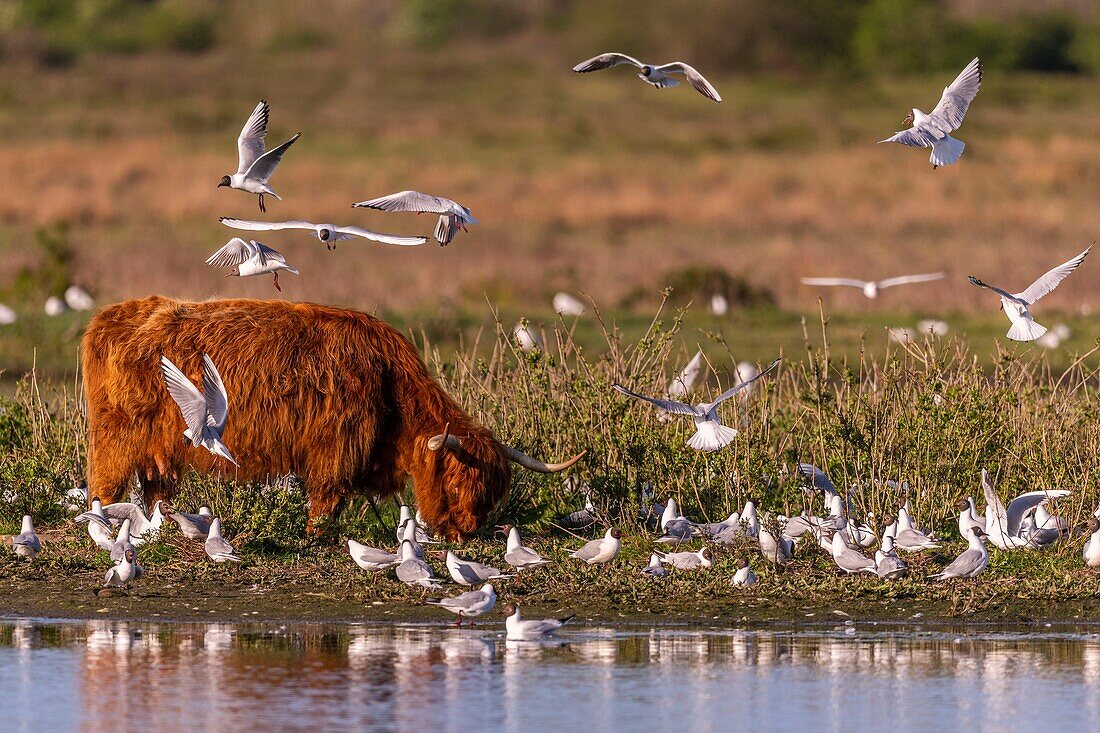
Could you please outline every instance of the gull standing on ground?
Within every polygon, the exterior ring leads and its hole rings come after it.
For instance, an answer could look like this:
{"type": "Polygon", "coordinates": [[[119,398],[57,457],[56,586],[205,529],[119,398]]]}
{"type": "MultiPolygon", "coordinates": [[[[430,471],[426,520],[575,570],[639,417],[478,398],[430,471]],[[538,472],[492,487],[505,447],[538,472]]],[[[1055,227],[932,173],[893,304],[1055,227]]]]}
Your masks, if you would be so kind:
{"type": "Polygon", "coordinates": [[[905,509],[899,509],[899,519],[887,519],[886,533],[893,537],[897,549],[912,553],[928,549],[936,549],[941,546],[928,536],[912,527],[908,522],[908,513],[903,513],[905,509]]]}
{"type": "Polygon", "coordinates": [[[617,528],[609,528],[603,537],[590,541],[572,553],[570,557],[582,560],[590,564],[607,564],[619,554],[621,533],[617,528]]]}
{"type": "Polygon", "coordinates": [[[1087,567],[1100,567],[1100,520],[1095,517],[1090,517],[1087,526],[1087,530],[1090,534],[1083,549],[1083,558],[1087,567]]]}
{"type": "Polygon", "coordinates": [[[657,553],[652,553],[648,565],[642,572],[651,577],[664,577],[668,575],[668,572],[662,563],[660,557],[657,553]]]}
{"type": "Polygon", "coordinates": [[[665,535],[656,541],[663,544],[671,544],[676,545],[691,540],[696,530],[696,525],[681,514],[676,499],[670,496],[667,501],[661,517],[660,526],[665,535]]]}
{"type": "Polygon", "coordinates": [[[728,537],[736,536],[729,531],[732,530],[737,530],[736,534],[741,534],[740,512],[734,511],[724,520],[720,522],[697,525],[697,532],[706,538],[716,539],[724,534],[728,537]]]}
{"type": "Polygon", "coordinates": [[[736,586],[750,586],[756,584],[757,580],[757,576],[752,572],[747,559],[740,557],[734,562],[738,568],[731,583],[736,586]]]}
{"type": "Polygon", "coordinates": [[[573,67],[575,73],[585,73],[604,69],[619,65],[632,65],[641,71],[637,77],[657,88],[668,88],[678,86],[680,82],[668,75],[682,72],[691,86],[704,96],[715,102],[722,102],[720,95],[710,82],[692,67],[682,62],[673,62],[659,66],[647,64],[625,54],[612,52],[602,54],[580,63],[573,67]]]}
{"type": "Polygon", "coordinates": [[[507,563],[518,570],[535,567],[549,563],[550,560],[543,558],[534,550],[522,545],[518,528],[509,524],[498,527],[498,531],[507,535],[506,553],[504,558],[507,563]]]}
{"type": "Polygon", "coordinates": [[[467,225],[478,223],[468,208],[446,198],[433,196],[415,191],[407,190],[386,196],[353,204],[352,207],[362,207],[391,212],[410,212],[440,214],[434,233],[435,240],[444,247],[451,242],[459,229],[468,232],[467,225]]]}
{"type": "Polygon", "coordinates": [[[165,514],[166,518],[175,522],[184,536],[190,539],[204,539],[208,536],[211,524],[213,520],[212,512],[209,506],[204,505],[199,508],[198,514],[194,514],[170,510],[165,514]]]}
{"type": "Polygon", "coordinates": [[[971,526],[968,530],[968,549],[942,571],[929,577],[933,579],[972,578],[980,573],[987,567],[989,559],[989,552],[984,543],[985,531],[971,526]]]}
{"type": "Polygon", "coordinates": [[[1066,490],[1052,490],[1027,492],[1018,496],[1010,501],[1007,510],[997,495],[987,470],[983,469],[981,475],[981,482],[986,503],[986,513],[985,532],[990,542],[1000,549],[1004,550],[1027,547],[1033,543],[1021,535],[1024,519],[1028,512],[1049,499],[1062,497],[1071,494],[1066,490]]]}
{"type": "Polygon", "coordinates": [[[614,389],[620,393],[652,404],[668,412],[692,417],[697,429],[694,435],[687,442],[690,447],[703,451],[717,451],[729,444],[739,432],[721,423],[716,410],[719,405],[767,374],[778,366],[780,359],[776,359],[770,366],[752,379],[732,387],[709,403],[703,403],[693,406],[678,401],[646,397],[617,384],[613,385],[614,389]]]}
{"type": "Polygon", "coordinates": [[[399,549],[401,561],[396,567],[396,577],[407,585],[415,585],[431,589],[437,589],[441,586],[434,578],[432,568],[422,559],[417,557],[411,541],[403,540],[399,549]]]}
{"type": "Polygon", "coordinates": [[[529,620],[522,620],[518,604],[510,604],[503,609],[506,617],[506,639],[510,641],[531,641],[540,640],[553,635],[566,623],[575,617],[575,613],[559,619],[529,620]]]}
{"type": "Polygon", "coordinates": [[[208,535],[204,545],[205,552],[215,563],[230,562],[242,562],[241,558],[235,553],[235,549],[223,538],[221,530],[221,522],[220,518],[214,518],[211,523],[208,535]]]}
{"type": "Polygon", "coordinates": [[[936,107],[927,115],[914,107],[907,115],[903,124],[912,126],[880,142],[895,142],[912,147],[932,147],[930,161],[934,169],[957,162],[966,144],[948,134],[960,127],[970,104],[980,89],[982,78],[982,66],[979,58],[974,58],[944,91],[936,107]]]}
{"type": "Polygon", "coordinates": [[[30,515],[23,515],[20,534],[13,537],[12,542],[13,550],[16,556],[33,560],[37,554],[41,551],[41,542],[34,530],[32,519],[30,515]]]}
{"type": "Polygon", "coordinates": [[[876,573],[876,565],[874,560],[863,555],[848,545],[843,531],[834,531],[831,541],[831,554],[837,565],[848,574],[859,572],[865,572],[876,573]]]}
{"type": "Polygon", "coordinates": [[[777,566],[784,566],[792,559],[794,552],[794,541],[781,535],[778,539],[764,526],[760,526],[758,532],[758,541],[761,553],[768,561],[777,566]]]}
{"type": "Polygon", "coordinates": [[[128,587],[143,576],[143,568],[137,563],[136,552],[132,547],[125,550],[118,562],[107,571],[105,578],[105,587],[128,587]]]}
{"type": "Polygon", "coordinates": [[[462,618],[468,618],[472,619],[491,611],[496,602],[496,594],[492,583],[485,583],[481,589],[467,592],[455,597],[436,600],[426,600],[427,604],[436,605],[458,615],[457,625],[461,625],[462,618]]]}
{"type": "Polygon", "coordinates": [[[1091,250],[1091,246],[1070,260],[1052,269],[1041,276],[1022,292],[1014,294],[986,283],[974,276],[968,276],[968,280],[971,284],[994,291],[1000,296],[1001,306],[1012,324],[1006,335],[1009,339],[1026,342],[1036,340],[1046,333],[1047,329],[1034,321],[1029,309],[1037,301],[1054,290],[1066,277],[1080,266],[1091,250]]]}
{"type": "Polygon", "coordinates": [[[199,391],[180,369],[164,355],[161,359],[161,369],[169,392],[179,407],[187,425],[183,435],[195,447],[202,446],[215,455],[223,458],[237,466],[235,460],[221,439],[226,424],[228,408],[228,398],[221,376],[209,356],[203,353],[203,392],[199,391]]]}
{"type": "Polygon", "coordinates": [[[275,250],[255,240],[246,241],[235,236],[205,261],[210,267],[232,268],[224,277],[243,277],[272,274],[274,287],[281,292],[279,281],[279,272],[284,270],[292,274],[299,275],[301,271],[287,265],[285,257],[275,250]]]}
{"type": "Polygon", "coordinates": [[[261,212],[266,212],[264,194],[274,196],[277,200],[282,198],[267,184],[287,149],[300,138],[301,133],[296,133],[293,137],[276,148],[265,152],[265,138],[268,131],[269,103],[265,100],[261,100],[254,109],[241,131],[237,141],[239,160],[238,170],[234,174],[223,176],[217,187],[227,187],[258,195],[258,204],[261,212]]]}
{"type": "Polygon", "coordinates": [[[664,553],[657,551],[653,552],[660,558],[662,562],[680,570],[695,570],[701,568],[709,568],[714,564],[709,556],[709,548],[703,547],[697,552],[686,552],[664,553]]]}
{"type": "Polygon", "coordinates": [[[956,507],[960,512],[958,523],[958,528],[960,537],[966,537],[969,527],[975,527],[979,528],[984,531],[986,528],[984,519],[978,516],[973,499],[968,496],[956,503],[956,507]]]}
{"type": "Polygon", "coordinates": [[[444,553],[438,553],[445,556],[445,563],[452,578],[458,584],[468,586],[494,579],[501,579],[513,577],[512,575],[502,574],[500,570],[474,561],[464,560],[456,556],[453,551],[448,550],[444,553]]]}
{"type": "Polygon", "coordinates": [[[75,523],[88,522],[88,534],[98,547],[109,552],[112,550],[114,542],[111,532],[111,525],[104,515],[101,501],[97,498],[92,500],[92,508],[74,518],[75,523]]]}
{"type": "Polygon", "coordinates": [[[812,286],[845,286],[852,287],[862,290],[864,296],[874,300],[882,289],[908,284],[935,281],[944,278],[944,272],[932,273],[900,276],[877,281],[865,281],[857,279],[843,278],[801,278],[802,284],[812,286]]]}
{"type": "Polygon", "coordinates": [[[746,534],[751,537],[755,537],[759,534],[760,526],[759,516],[755,502],[752,498],[748,498],[740,514],[740,521],[744,523],[746,527],[746,534]]]}
{"type": "Polygon", "coordinates": [[[908,568],[905,562],[900,559],[896,553],[894,547],[895,541],[892,535],[884,534],[880,548],[875,555],[875,566],[878,577],[884,580],[898,579],[907,576],[908,568]]]}
{"type": "Polygon", "coordinates": [[[391,567],[398,565],[401,561],[399,554],[392,554],[380,549],[365,545],[349,538],[347,542],[349,553],[355,563],[362,569],[369,571],[383,571],[391,567]]]}
{"type": "Polygon", "coordinates": [[[300,220],[277,222],[265,222],[224,217],[220,217],[219,221],[229,228],[248,231],[302,230],[313,231],[320,241],[324,242],[329,250],[335,250],[337,242],[358,237],[385,244],[404,246],[413,246],[426,244],[426,237],[407,237],[380,233],[356,226],[339,226],[327,223],[315,224],[311,222],[300,220]]]}

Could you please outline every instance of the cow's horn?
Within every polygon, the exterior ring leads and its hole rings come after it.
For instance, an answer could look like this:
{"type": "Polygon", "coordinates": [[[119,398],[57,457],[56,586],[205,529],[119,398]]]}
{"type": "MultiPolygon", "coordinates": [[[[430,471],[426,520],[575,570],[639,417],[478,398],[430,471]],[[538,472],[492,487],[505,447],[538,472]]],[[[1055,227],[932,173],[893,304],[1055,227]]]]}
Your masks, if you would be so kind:
{"type": "Polygon", "coordinates": [[[461,439],[456,436],[450,434],[449,429],[449,422],[444,427],[444,432],[430,438],[427,445],[430,451],[437,451],[445,445],[452,450],[459,448],[461,445],[461,439]]]}
{"type": "Polygon", "coordinates": [[[563,463],[547,464],[520,451],[510,446],[504,445],[503,447],[508,458],[512,461],[530,470],[543,473],[553,473],[562,471],[569,468],[575,464],[585,455],[586,451],[584,451],[563,463]]]}

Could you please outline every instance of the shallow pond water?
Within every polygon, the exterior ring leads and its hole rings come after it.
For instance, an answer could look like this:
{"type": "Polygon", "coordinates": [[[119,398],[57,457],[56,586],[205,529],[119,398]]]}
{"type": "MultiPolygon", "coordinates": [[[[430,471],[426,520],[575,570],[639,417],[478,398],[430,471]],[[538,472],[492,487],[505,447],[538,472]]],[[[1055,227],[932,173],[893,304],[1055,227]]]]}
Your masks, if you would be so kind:
{"type": "Polygon", "coordinates": [[[157,624],[116,621],[66,622],[0,619],[0,718],[10,731],[379,730],[434,731],[655,730],[724,731],[734,729],[812,731],[1045,730],[1055,721],[1061,730],[1096,730],[1100,722],[1100,634],[1096,628],[1023,631],[902,627],[872,624],[762,631],[625,627],[574,627],[553,643],[506,643],[499,622],[462,630],[436,625],[157,624]]]}

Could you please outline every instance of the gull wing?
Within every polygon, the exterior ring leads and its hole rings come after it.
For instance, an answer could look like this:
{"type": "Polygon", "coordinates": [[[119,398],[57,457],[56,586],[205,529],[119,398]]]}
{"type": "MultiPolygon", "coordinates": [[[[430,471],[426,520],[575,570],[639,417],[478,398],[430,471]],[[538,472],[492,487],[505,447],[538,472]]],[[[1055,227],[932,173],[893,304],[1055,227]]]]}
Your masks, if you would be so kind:
{"type": "Polygon", "coordinates": [[[690,65],[682,62],[674,62],[656,67],[657,71],[668,73],[684,73],[690,85],[704,96],[713,101],[720,103],[722,100],[718,92],[706,78],[690,65]]]}
{"type": "Polygon", "coordinates": [[[341,226],[336,228],[336,234],[343,235],[345,239],[350,236],[355,236],[367,239],[381,243],[403,246],[413,246],[425,244],[427,240],[424,236],[411,237],[392,235],[381,233],[355,226],[341,226]]]}
{"type": "Polygon", "coordinates": [[[777,368],[778,365],[782,359],[776,358],[769,366],[754,377],[750,379],[732,387],[722,394],[706,407],[707,412],[733,396],[740,391],[749,387],[755,382],[777,368]]]}
{"type": "Polygon", "coordinates": [[[1066,277],[1080,266],[1091,250],[1091,246],[1070,260],[1050,270],[1040,277],[1021,293],[1015,297],[1024,300],[1028,304],[1032,304],[1054,290],[1066,277]]]}
{"type": "Polygon", "coordinates": [[[800,462],[798,466],[800,473],[810,479],[815,488],[821,490],[831,497],[839,494],[835,486],[824,471],[810,464],[800,462]]]}
{"type": "Polygon", "coordinates": [[[135,504],[127,502],[120,502],[101,507],[105,517],[120,523],[129,518],[133,527],[140,527],[148,523],[148,519],[140,508],[135,504]]]}
{"type": "Polygon", "coordinates": [[[266,183],[275,170],[286,150],[301,137],[300,131],[287,141],[256,159],[246,172],[247,177],[266,183]]]}
{"type": "Polygon", "coordinates": [[[246,241],[238,237],[234,237],[206,260],[206,264],[215,267],[233,267],[238,266],[252,257],[258,250],[246,241]]]}
{"type": "Polygon", "coordinates": [[[694,407],[677,401],[654,398],[647,397],[638,393],[632,391],[618,384],[614,384],[613,388],[620,393],[652,404],[668,412],[675,414],[687,415],[695,417],[702,417],[701,413],[694,407]]]}
{"type": "Polygon", "coordinates": [[[900,276],[883,280],[878,282],[878,287],[881,289],[906,284],[934,281],[944,278],[944,272],[933,273],[900,276]]]}
{"type": "Polygon", "coordinates": [[[352,207],[365,207],[384,211],[395,212],[446,213],[452,211],[453,201],[411,190],[407,190],[385,196],[353,204],[352,207]]]}
{"type": "Polygon", "coordinates": [[[860,289],[862,290],[867,283],[861,280],[846,278],[801,278],[802,284],[813,286],[848,286],[860,289]]]}
{"type": "Polygon", "coordinates": [[[602,538],[592,540],[588,542],[580,548],[571,553],[571,557],[576,559],[589,560],[597,556],[601,550],[602,538]]]}
{"type": "Polygon", "coordinates": [[[261,100],[254,109],[241,131],[238,138],[239,167],[237,173],[242,174],[246,173],[256,160],[265,154],[265,147],[264,140],[267,133],[269,110],[269,103],[265,100],[261,100]]]}
{"type": "Polygon", "coordinates": [[[282,254],[270,247],[262,243],[255,240],[250,240],[250,244],[256,248],[261,263],[266,265],[269,260],[286,264],[285,258],[282,254]]]}
{"type": "Polygon", "coordinates": [[[1002,297],[1025,306],[1030,305],[1020,298],[1021,296],[1011,294],[1000,288],[985,283],[979,279],[973,276],[968,276],[968,281],[972,284],[986,289],[990,289],[1002,297]]]}
{"type": "Polygon", "coordinates": [[[244,220],[228,217],[220,217],[219,220],[225,226],[241,230],[256,231],[267,231],[291,229],[297,229],[315,231],[318,226],[308,221],[296,220],[277,222],[266,222],[250,220],[244,220]]]}
{"type": "Polygon", "coordinates": [[[191,432],[192,445],[197,447],[201,442],[203,428],[207,422],[207,400],[188,378],[165,356],[161,357],[161,369],[167,387],[170,394],[179,407],[187,425],[191,432]]]}
{"type": "Polygon", "coordinates": [[[629,64],[639,68],[643,68],[644,64],[631,56],[615,52],[602,54],[580,63],[573,67],[573,71],[579,73],[585,73],[604,69],[623,64],[629,64]]]}
{"type": "Polygon", "coordinates": [[[1009,535],[1014,537],[1019,535],[1022,522],[1027,513],[1033,510],[1047,500],[1067,496],[1070,492],[1066,490],[1049,490],[1047,491],[1036,491],[1023,493],[1010,501],[1007,510],[1007,531],[1009,535]]]}
{"type": "Polygon", "coordinates": [[[204,363],[203,386],[207,404],[208,422],[220,432],[224,429],[227,417],[228,403],[227,394],[221,376],[208,354],[203,354],[204,363]]]}
{"type": "Polygon", "coordinates": [[[935,577],[963,577],[972,574],[980,565],[984,556],[981,551],[973,549],[967,549],[935,577]]]}
{"type": "Polygon", "coordinates": [[[971,102],[979,91],[982,79],[982,66],[979,58],[974,58],[950,85],[945,88],[939,102],[929,115],[930,121],[944,135],[959,128],[971,102]]]}
{"type": "Polygon", "coordinates": [[[450,243],[454,238],[457,232],[457,228],[452,216],[444,214],[439,217],[434,233],[434,236],[439,243],[444,246],[450,243]]]}

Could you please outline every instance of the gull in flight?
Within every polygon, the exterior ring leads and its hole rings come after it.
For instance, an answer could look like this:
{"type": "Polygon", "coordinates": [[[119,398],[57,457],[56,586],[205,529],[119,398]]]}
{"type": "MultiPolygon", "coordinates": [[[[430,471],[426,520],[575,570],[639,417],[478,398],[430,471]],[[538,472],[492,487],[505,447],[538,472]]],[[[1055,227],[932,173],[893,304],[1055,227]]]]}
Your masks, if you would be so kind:
{"type": "Polygon", "coordinates": [[[535,641],[554,635],[563,625],[575,617],[575,613],[559,619],[529,620],[522,620],[519,607],[515,604],[510,604],[503,609],[506,617],[506,639],[510,641],[535,641]]]}
{"type": "Polygon", "coordinates": [[[429,600],[425,602],[431,605],[436,605],[458,615],[457,625],[461,625],[462,618],[468,618],[472,619],[491,611],[495,604],[497,599],[494,587],[491,583],[485,583],[479,590],[469,591],[455,597],[438,600],[429,600]]]}
{"type": "Polygon", "coordinates": [[[435,240],[444,247],[451,242],[459,229],[468,233],[467,225],[478,223],[468,208],[446,198],[433,196],[415,191],[407,190],[386,196],[353,204],[353,208],[368,208],[391,212],[410,212],[440,214],[434,233],[435,240]]]}
{"type": "Polygon", "coordinates": [[[31,561],[41,550],[41,542],[34,530],[32,519],[30,515],[24,515],[22,519],[21,530],[20,534],[13,537],[12,542],[13,550],[16,556],[26,558],[31,561]]]}
{"type": "Polygon", "coordinates": [[[348,550],[354,562],[361,568],[368,571],[382,571],[399,564],[401,560],[399,554],[392,554],[380,549],[365,545],[349,538],[347,542],[348,550]]]}
{"type": "Polygon", "coordinates": [[[1066,277],[1080,266],[1091,250],[1091,246],[1070,260],[1046,272],[1020,293],[1012,294],[1000,288],[988,284],[973,276],[968,276],[968,280],[971,284],[994,291],[1000,296],[1001,306],[1012,324],[1006,335],[1009,339],[1026,342],[1036,340],[1045,334],[1048,329],[1034,321],[1029,309],[1037,301],[1054,290],[1066,277]]]}
{"type": "Polygon", "coordinates": [[[221,563],[229,561],[238,563],[242,561],[231,544],[224,539],[221,532],[221,522],[220,518],[213,518],[204,547],[206,554],[216,563],[221,563]]]}
{"type": "Polygon", "coordinates": [[[678,86],[680,82],[669,75],[681,73],[685,75],[689,84],[704,96],[715,102],[722,102],[720,95],[710,82],[692,67],[682,62],[674,62],[658,66],[644,63],[628,55],[613,52],[599,55],[572,67],[574,72],[585,73],[604,69],[619,65],[632,65],[641,71],[637,77],[657,88],[666,88],[678,86]]]}
{"type": "Polygon", "coordinates": [[[202,505],[199,510],[198,514],[193,514],[171,510],[165,513],[166,518],[176,522],[184,536],[190,539],[205,539],[208,535],[213,518],[210,506],[202,505]]]}
{"type": "Polygon", "coordinates": [[[436,589],[440,587],[439,582],[434,580],[432,569],[425,561],[417,556],[411,541],[406,539],[402,541],[399,551],[401,562],[397,566],[395,571],[398,579],[408,585],[415,585],[427,588],[436,589]]]}
{"type": "Polygon", "coordinates": [[[570,555],[570,557],[582,560],[590,564],[606,564],[616,557],[620,549],[621,531],[615,528],[611,528],[606,531],[605,535],[601,538],[590,541],[570,555]]]}
{"type": "Polygon", "coordinates": [[[981,529],[974,527],[970,527],[967,534],[968,540],[968,548],[941,572],[929,577],[933,579],[972,578],[979,574],[987,567],[989,559],[989,552],[984,543],[986,533],[981,529]]]}
{"type": "Polygon", "coordinates": [[[717,451],[729,444],[739,432],[722,424],[717,413],[717,407],[722,403],[775,369],[781,359],[776,359],[770,366],[752,379],[735,385],[709,403],[701,403],[695,406],[673,400],[646,397],[617,384],[613,385],[614,389],[622,394],[648,402],[670,413],[691,416],[695,423],[697,430],[687,442],[694,449],[704,451],[717,451]]]}
{"type": "Polygon", "coordinates": [[[255,240],[246,241],[242,238],[234,237],[205,261],[210,267],[232,268],[224,277],[243,277],[270,274],[274,275],[274,287],[281,292],[279,281],[279,272],[283,270],[296,275],[300,274],[298,269],[288,266],[284,256],[275,250],[255,240]]]}
{"type": "Polygon", "coordinates": [[[932,273],[900,276],[877,281],[866,281],[848,278],[801,278],[802,284],[812,286],[845,286],[852,287],[862,290],[864,296],[870,299],[875,299],[879,294],[880,290],[900,285],[933,281],[941,279],[945,276],[943,272],[932,273]]]}
{"type": "Polygon", "coordinates": [[[749,563],[744,557],[740,557],[734,562],[738,568],[731,583],[736,586],[750,586],[756,584],[757,577],[750,568],[749,563]]]}
{"type": "Polygon", "coordinates": [[[269,180],[287,149],[301,136],[300,132],[276,148],[265,152],[264,140],[268,132],[269,103],[262,99],[257,105],[243,127],[238,139],[239,166],[236,173],[224,176],[217,187],[227,187],[258,195],[259,210],[266,213],[264,198],[265,194],[281,199],[268,184],[269,180]]]}
{"type": "Polygon", "coordinates": [[[1059,489],[1027,492],[1018,496],[1010,501],[1007,509],[997,495],[987,470],[982,469],[981,480],[984,497],[987,505],[985,527],[983,534],[998,548],[1004,550],[1027,547],[1033,544],[1029,539],[1022,536],[1025,516],[1041,504],[1050,499],[1068,496],[1071,492],[1059,489]]]}
{"type": "Polygon", "coordinates": [[[248,231],[302,230],[313,231],[319,240],[325,243],[328,250],[335,250],[337,242],[358,237],[385,244],[401,246],[414,246],[426,243],[426,238],[421,236],[409,237],[385,234],[355,226],[342,226],[326,223],[317,224],[307,221],[297,220],[278,222],[265,222],[224,217],[220,217],[219,221],[230,228],[248,231]]]}
{"type": "Polygon", "coordinates": [[[509,524],[499,526],[498,531],[507,535],[506,553],[504,558],[507,563],[519,570],[535,567],[549,563],[550,560],[543,558],[534,550],[522,545],[518,528],[509,524]]]}
{"type": "Polygon", "coordinates": [[[460,585],[471,586],[477,583],[495,579],[503,579],[513,576],[502,574],[500,570],[474,561],[463,560],[457,557],[452,551],[448,550],[444,554],[446,559],[445,563],[454,581],[460,585]]]}
{"type": "Polygon", "coordinates": [[[221,376],[209,356],[203,354],[203,392],[199,391],[189,379],[164,355],[161,359],[161,369],[169,392],[179,407],[187,425],[183,435],[195,447],[200,446],[236,465],[236,461],[221,440],[227,419],[228,403],[227,394],[221,376]]]}
{"type": "Polygon", "coordinates": [[[936,107],[927,115],[914,107],[907,115],[903,124],[912,126],[879,143],[895,142],[912,147],[932,147],[930,161],[934,169],[956,163],[963,152],[966,144],[948,134],[960,127],[970,104],[978,93],[982,79],[982,66],[978,58],[974,58],[950,85],[946,87],[936,107]]]}

